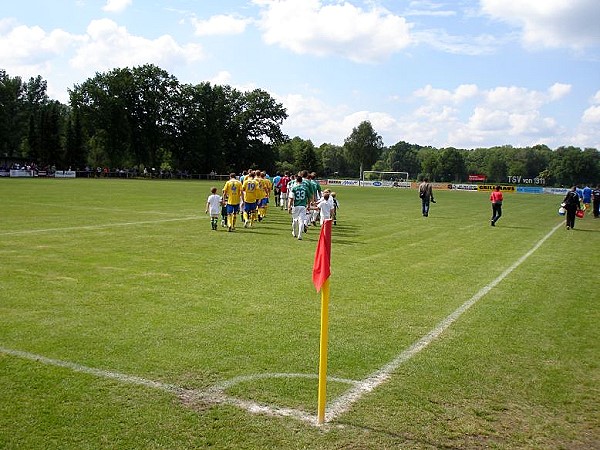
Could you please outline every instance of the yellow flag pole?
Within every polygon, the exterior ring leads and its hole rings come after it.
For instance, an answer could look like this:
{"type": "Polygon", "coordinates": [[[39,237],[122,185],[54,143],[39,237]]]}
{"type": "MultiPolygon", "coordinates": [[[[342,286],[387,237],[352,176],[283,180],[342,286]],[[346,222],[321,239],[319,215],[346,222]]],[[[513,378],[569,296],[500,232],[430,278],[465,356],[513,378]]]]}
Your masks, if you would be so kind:
{"type": "Polygon", "coordinates": [[[325,419],[326,391],[327,367],[328,326],[329,287],[329,277],[324,282],[321,288],[321,318],[320,341],[319,376],[318,377],[319,381],[318,386],[318,412],[317,416],[318,424],[323,424],[325,419]]]}

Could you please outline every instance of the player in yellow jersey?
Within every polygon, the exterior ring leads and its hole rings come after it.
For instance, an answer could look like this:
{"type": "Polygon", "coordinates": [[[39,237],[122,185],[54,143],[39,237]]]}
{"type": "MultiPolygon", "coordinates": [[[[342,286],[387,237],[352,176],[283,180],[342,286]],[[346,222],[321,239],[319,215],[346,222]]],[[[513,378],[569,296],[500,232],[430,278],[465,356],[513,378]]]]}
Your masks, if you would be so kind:
{"type": "Polygon", "coordinates": [[[254,171],[250,171],[250,173],[246,176],[242,185],[242,197],[244,204],[244,227],[253,226],[253,224],[257,218],[257,195],[259,188],[258,180],[256,180],[254,171]]]}
{"type": "Polygon", "coordinates": [[[269,199],[273,185],[270,179],[266,177],[266,172],[262,171],[260,174],[261,188],[264,194],[262,199],[258,205],[259,221],[266,217],[267,212],[268,208],[269,199]]]}
{"type": "Polygon", "coordinates": [[[255,178],[258,187],[256,196],[257,214],[257,218],[260,222],[263,218],[262,210],[263,202],[265,197],[264,184],[265,186],[264,180],[261,176],[261,172],[257,170],[255,178]]]}
{"type": "Polygon", "coordinates": [[[225,184],[223,190],[223,195],[226,199],[227,217],[227,221],[228,231],[232,231],[235,230],[236,217],[240,210],[240,203],[242,196],[242,184],[237,179],[235,173],[230,173],[230,179],[225,184]]]}

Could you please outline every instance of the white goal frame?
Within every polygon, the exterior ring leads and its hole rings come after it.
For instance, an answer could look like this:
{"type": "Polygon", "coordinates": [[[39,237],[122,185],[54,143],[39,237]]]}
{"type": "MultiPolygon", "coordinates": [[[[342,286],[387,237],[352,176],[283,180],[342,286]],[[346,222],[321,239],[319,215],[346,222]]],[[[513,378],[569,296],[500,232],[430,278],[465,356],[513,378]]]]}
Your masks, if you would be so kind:
{"type": "Polygon", "coordinates": [[[396,181],[407,182],[409,178],[409,172],[385,171],[376,171],[370,170],[368,171],[363,171],[362,174],[361,181],[396,181]],[[383,177],[386,176],[386,178],[383,177]]]}

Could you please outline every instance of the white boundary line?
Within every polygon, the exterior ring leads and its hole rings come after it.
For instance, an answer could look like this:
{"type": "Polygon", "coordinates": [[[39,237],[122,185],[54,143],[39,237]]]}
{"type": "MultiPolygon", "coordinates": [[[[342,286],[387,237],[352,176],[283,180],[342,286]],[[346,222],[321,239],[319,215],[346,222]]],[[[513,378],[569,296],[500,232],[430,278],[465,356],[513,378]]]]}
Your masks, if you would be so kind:
{"type": "MultiPolygon", "coordinates": [[[[87,374],[101,378],[113,379],[119,382],[151,388],[175,394],[188,404],[203,402],[213,404],[229,404],[252,413],[274,416],[290,417],[313,424],[317,423],[317,416],[298,409],[281,407],[263,404],[227,395],[225,390],[239,383],[253,381],[258,379],[279,378],[317,378],[317,374],[283,373],[270,373],[235,377],[203,391],[183,388],[175,385],[163,383],[135,376],[90,367],[67,361],[59,360],[28,352],[0,347],[0,352],[9,355],[41,363],[47,365],[69,369],[75,372],[87,374]]],[[[333,377],[328,380],[350,384],[357,384],[357,381],[333,377]]]]}
{"type": "MultiPolygon", "coordinates": [[[[0,353],[6,354],[51,365],[65,368],[78,372],[115,380],[126,383],[157,389],[175,394],[187,401],[203,401],[209,403],[224,403],[233,405],[253,413],[260,413],[268,415],[292,417],[317,426],[317,416],[292,408],[283,408],[271,405],[267,405],[241,399],[225,394],[226,389],[242,382],[271,378],[317,378],[316,374],[275,373],[240,376],[219,383],[203,391],[187,389],[175,385],[163,383],[121,373],[93,368],[66,361],[58,360],[22,351],[0,347],[0,353]]],[[[340,415],[348,411],[353,404],[388,380],[398,367],[426,348],[467,311],[533,254],[563,224],[559,223],[532,248],[495,279],[479,291],[443,320],[432,330],[381,368],[360,381],[330,377],[327,381],[335,381],[354,385],[347,392],[328,404],[326,408],[325,423],[333,421],[340,415]]],[[[172,219],[140,223],[152,223],[179,220],[190,220],[195,218],[172,219]]],[[[104,225],[84,228],[101,228],[114,225],[104,225]]]]}
{"type": "Polygon", "coordinates": [[[115,223],[109,224],[95,225],[71,227],[53,228],[30,230],[0,232],[0,236],[19,235],[26,235],[42,233],[84,230],[91,230],[117,227],[142,225],[159,223],[170,222],[194,220],[199,219],[200,215],[180,218],[163,219],[147,221],[115,223]]]}
{"type": "Polygon", "coordinates": [[[98,369],[85,366],[71,362],[54,359],[32,353],[0,347],[0,353],[6,354],[24,359],[40,362],[46,365],[55,366],[69,369],[75,372],[83,373],[102,378],[114,379],[120,382],[148,387],[178,394],[179,395],[186,393],[187,390],[174,385],[162,383],[146,379],[140,377],[123,374],[116,372],[98,369]]]}

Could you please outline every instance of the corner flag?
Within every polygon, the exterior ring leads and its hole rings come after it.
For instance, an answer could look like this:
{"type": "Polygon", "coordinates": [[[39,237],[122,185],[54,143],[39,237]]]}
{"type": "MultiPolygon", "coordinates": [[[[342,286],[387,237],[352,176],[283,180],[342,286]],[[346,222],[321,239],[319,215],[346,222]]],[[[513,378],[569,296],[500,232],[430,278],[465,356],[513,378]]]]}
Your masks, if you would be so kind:
{"type": "Polygon", "coordinates": [[[330,265],[331,243],[331,236],[332,220],[327,218],[324,222],[321,228],[320,235],[316,250],[312,277],[313,283],[318,293],[320,291],[323,284],[330,276],[330,265]]]}
{"type": "Polygon", "coordinates": [[[321,291],[321,323],[320,344],[318,396],[317,417],[318,424],[323,424],[325,420],[327,365],[328,322],[329,288],[330,266],[331,242],[331,232],[332,220],[328,219],[323,222],[316,250],[312,276],[313,282],[317,292],[321,291]]]}

